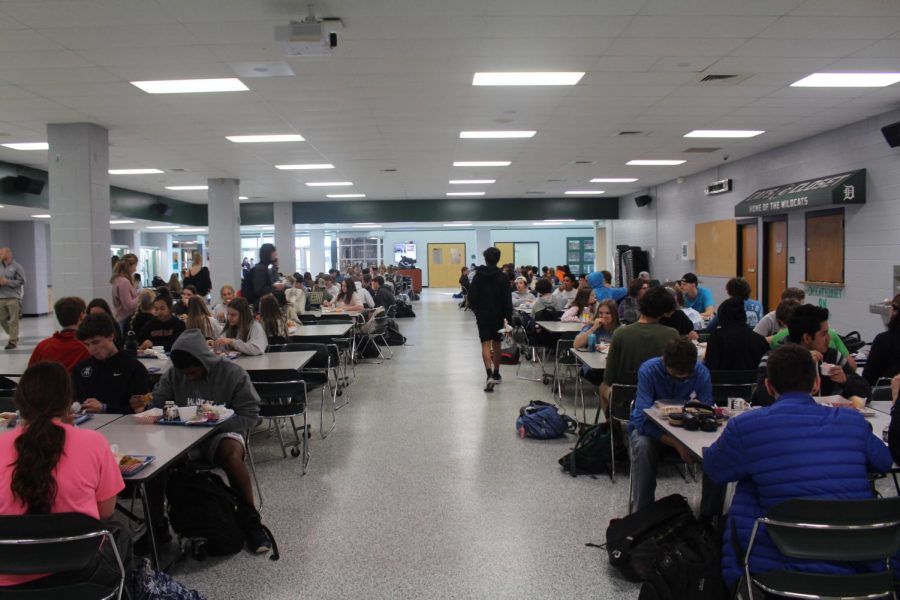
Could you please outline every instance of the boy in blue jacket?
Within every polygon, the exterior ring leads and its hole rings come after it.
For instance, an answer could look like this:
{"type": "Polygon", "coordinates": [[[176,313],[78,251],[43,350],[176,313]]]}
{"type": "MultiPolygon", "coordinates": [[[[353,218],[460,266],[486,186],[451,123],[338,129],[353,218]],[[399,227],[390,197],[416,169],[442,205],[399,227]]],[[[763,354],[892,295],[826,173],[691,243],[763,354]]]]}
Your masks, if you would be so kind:
{"type": "MultiPolygon", "coordinates": [[[[742,574],[742,561],[736,555],[732,535],[737,534],[736,545],[745,552],[756,517],[764,516],[772,506],[791,498],[836,499],[863,499],[873,497],[867,476],[869,472],[883,473],[890,469],[892,460],[886,445],[872,433],[871,426],[860,413],[852,409],[827,407],[816,403],[811,395],[818,390],[820,383],[815,362],[811,351],[797,344],[787,344],[771,352],[767,362],[766,389],[776,400],[772,406],[758,409],[731,419],[720,437],[704,454],[704,473],[719,486],[731,481],[737,482],[723,541],[723,576],[729,587],[737,584],[742,574]]],[[[789,559],[778,552],[762,527],[757,536],[750,561],[750,572],[759,573],[774,570],[791,570],[832,574],[853,572],[853,566],[818,561],[789,559]]]]}

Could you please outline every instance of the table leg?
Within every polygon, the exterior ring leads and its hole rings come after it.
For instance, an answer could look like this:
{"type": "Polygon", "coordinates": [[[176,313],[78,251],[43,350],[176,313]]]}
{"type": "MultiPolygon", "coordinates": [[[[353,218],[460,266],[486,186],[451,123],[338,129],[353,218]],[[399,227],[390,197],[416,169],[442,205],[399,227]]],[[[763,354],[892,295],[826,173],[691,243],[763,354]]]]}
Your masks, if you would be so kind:
{"type": "Polygon", "coordinates": [[[153,564],[154,568],[159,569],[161,564],[159,559],[158,548],[155,533],[155,528],[152,521],[151,514],[151,509],[146,486],[144,481],[141,481],[139,487],[141,494],[147,533],[150,537],[150,543],[152,551],[153,564]]]}

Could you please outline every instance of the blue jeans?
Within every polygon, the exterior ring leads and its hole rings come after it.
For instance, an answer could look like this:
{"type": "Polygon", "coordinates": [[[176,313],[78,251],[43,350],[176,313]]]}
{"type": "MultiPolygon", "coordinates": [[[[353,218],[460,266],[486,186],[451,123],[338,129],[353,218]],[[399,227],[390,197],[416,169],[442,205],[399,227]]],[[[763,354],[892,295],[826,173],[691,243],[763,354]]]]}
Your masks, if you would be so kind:
{"type": "Polygon", "coordinates": [[[655,499],[657,469],[662,449],[662,444],[654,438],[640,434],[633,429],[630,433],[630,454],[632,497],[632,512],[635,512],[653,503],[655,499]]]}

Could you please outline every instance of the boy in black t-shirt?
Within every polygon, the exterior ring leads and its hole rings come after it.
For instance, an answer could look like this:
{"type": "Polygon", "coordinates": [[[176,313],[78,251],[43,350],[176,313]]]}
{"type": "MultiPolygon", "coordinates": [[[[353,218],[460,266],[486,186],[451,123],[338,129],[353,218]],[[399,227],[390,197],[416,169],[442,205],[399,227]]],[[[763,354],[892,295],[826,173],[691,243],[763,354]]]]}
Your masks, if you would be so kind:
{"type": "Polygon", "coordinates": [[[154,346],[163,346],[166,352],[170,351],[173,343],[186,328],[184,323],[173,315],[169,297],[159,295],[154,302],[155,318],[144,326],[139,335],[140,344],[139,349],[144,350],[149,349],[154,346]]]}
{"type": "Polygon", "coordinates": [[[115,344],[115,331],[113,319],[105,314],[93,314],[87,316],[79,326],[76,334],[77,338],[85,344],[91,357],[75,366],[72,373],[75,397],[86,412],[128,414],[133,412],[130,403],[131,397],[145,395],[150,389],[147,370],[139,360],[118,350],[115,344]]]}

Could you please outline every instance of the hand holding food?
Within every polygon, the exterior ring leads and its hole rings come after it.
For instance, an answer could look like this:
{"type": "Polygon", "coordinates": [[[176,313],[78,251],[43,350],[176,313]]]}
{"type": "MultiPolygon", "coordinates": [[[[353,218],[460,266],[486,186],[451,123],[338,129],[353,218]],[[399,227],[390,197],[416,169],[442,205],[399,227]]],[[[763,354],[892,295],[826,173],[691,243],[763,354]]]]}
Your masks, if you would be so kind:
{"type": "Polygon", "coordinates": [[[148,393],[143,395],[135,395],[130,398],[130,404],[135,413],[143,412],[152,402],[152,394],[148,393]]]}

